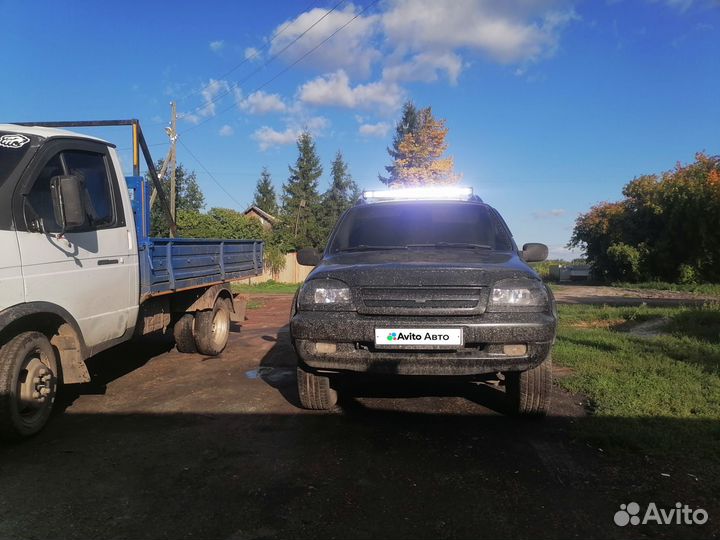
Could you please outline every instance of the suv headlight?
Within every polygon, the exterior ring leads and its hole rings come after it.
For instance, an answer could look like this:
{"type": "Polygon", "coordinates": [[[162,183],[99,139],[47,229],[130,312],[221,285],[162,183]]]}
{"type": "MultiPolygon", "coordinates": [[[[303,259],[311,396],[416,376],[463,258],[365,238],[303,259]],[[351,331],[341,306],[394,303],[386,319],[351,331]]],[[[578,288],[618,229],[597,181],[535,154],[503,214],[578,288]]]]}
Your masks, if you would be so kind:
{"type": "Polygon", "coordinates": [[[302,287],[298,297],[298,304],[300,309],[325,309],[346,311],[351,309],[352,305],[352,297],[350,289],[347,284],[341,281],[333,279],[317,279],[306,282],[302,287]]]}
{"type": "Polygon", "coordinates": [[[490,311],[514,311],[516,307],[518,310],[537,311],[547,308],[549,301],[547,291],[542,282],[526,279],[508,279],[496,282],[491,292],[488,309],[490,311]]]}

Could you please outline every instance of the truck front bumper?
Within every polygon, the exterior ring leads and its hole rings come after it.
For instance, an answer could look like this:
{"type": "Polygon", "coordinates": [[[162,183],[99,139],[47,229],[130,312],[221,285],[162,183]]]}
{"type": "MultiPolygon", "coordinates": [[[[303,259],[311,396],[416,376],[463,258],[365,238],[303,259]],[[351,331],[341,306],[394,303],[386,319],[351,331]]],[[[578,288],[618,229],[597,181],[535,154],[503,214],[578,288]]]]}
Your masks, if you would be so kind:
{"type": "Polygon", "coordinates": [[[366,316],[345,312],[300,311],[293,316],[290,327],[293,343],[302,362],[312,369],[323,372],[352,372],[409,375],[468,376],[507,371],[522,371],[535,367],[547,358],[555,337],[556,319],[551,313],[488,313],[474,317],[408,317],[366,316]],[[463,329],[464,345],[456,348],[385,348],[375,346],[375,328],[459,328],[463,329]],[[511,355],[505,354],[504,345],[527,345],[525,354],[511,355]]]}

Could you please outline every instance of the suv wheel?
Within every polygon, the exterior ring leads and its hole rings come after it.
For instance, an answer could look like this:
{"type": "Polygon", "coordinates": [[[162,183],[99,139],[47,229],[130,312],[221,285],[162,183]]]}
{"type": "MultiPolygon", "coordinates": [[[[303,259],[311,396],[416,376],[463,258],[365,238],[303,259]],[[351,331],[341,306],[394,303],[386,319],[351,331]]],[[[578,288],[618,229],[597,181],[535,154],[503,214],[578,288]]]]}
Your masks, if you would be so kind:
{"type": "Polygon", "coordinates": [[[297,367],[297,379],[299,396],[302,407],[306,409],[317,410],[330,410],[336,405],[338,396],[337,391],[332,388],[328,377],[319,375],[306,371],[301,367],[297,367]]]}
{"type": "Polygon", "coordinates": [[[535,368],[522,372],[509,372],[505,373],[506,394],[511,412],[518,415],[539,417],[548,415],[550,405],[552,388],[552,361],[550,356],[535,368]]]}

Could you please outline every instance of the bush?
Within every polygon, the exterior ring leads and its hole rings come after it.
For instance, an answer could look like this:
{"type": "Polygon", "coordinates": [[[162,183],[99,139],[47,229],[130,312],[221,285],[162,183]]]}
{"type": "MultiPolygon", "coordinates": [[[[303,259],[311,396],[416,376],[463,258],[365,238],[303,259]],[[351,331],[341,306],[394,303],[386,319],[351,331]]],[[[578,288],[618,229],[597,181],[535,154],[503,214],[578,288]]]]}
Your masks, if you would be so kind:
{"type": "Polygon", "coordinates": [[[606,269],[606,277],[612,281],[624,281],[635,282],[640,279],[640,265],[641,261],[640,252],[632,246],[622,243],[614,243],[607,249],[608,266],[606,269]]]}
{"type": "Polygon", "coordinates": [[[686,264],[682,264],[679,268],[678,281],[679,283],[689,285],[698,283],[698,270],[694,267],[690,265],[686,264]]]}

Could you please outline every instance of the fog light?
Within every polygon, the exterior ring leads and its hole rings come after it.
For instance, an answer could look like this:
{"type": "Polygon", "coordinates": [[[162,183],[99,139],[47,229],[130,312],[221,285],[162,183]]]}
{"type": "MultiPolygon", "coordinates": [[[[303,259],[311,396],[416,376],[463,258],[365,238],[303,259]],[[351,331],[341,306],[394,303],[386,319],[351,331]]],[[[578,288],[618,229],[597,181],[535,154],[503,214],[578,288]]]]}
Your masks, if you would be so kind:
{"type": "Polygon", "coordinates": [[[315,342],[315,349],[316,353],[321,354],[331,354],[335,353],[337,349],[337,345],[335,343],[321,342],[315,342]]]}
{"type": "Polygon", "coordinates": [[[507,344],[503,346],[503,354],[510,356],[524,356],[527,352],[527,344],[507,344]]]}

